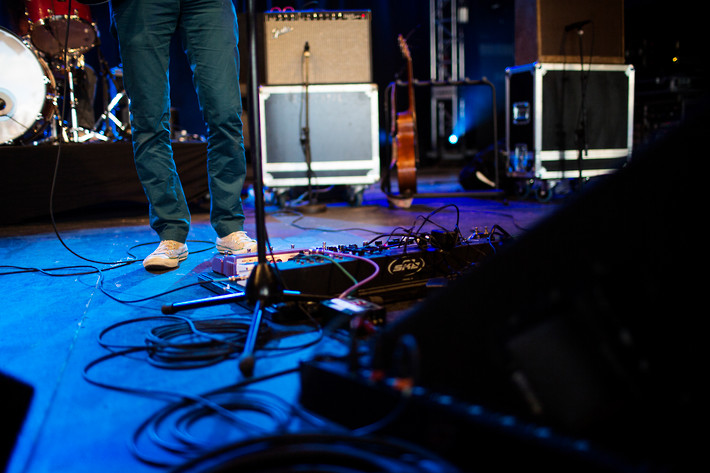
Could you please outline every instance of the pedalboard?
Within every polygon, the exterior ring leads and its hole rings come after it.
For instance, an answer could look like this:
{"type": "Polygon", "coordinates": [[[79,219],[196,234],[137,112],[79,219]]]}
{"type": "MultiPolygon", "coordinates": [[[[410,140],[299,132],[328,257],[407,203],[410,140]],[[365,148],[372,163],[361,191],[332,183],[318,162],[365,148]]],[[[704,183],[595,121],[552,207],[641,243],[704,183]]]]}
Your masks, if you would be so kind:
{"type": "MultiPolygon", "coordinates": [[[[495,241],[488,238],[481,238],[444,248],[437,244],[437,240],[423,239],[393,239],[386,244],[329,246],[313,249],[294,249],[272,252],[267,255],[267,260],[274,265],[285,289],[322,297],[337,297],[360,281],[371,278],[367,283],[357,288],[357,297],[370,299],[375,298],[380,303],[419,298],[426,291],[429,281],[453,278],[470,269],[477,263],[492,255],[502,240],[495,241]]],[[[251,271],[258,261],[257,254],[250,253],[235,255],[218,255],[213,258],[211,272],[200,275],[208,288],[218,293],[243,291],[251,271]],[[225,277],[233,281],[221,282],[225,277]]]]}

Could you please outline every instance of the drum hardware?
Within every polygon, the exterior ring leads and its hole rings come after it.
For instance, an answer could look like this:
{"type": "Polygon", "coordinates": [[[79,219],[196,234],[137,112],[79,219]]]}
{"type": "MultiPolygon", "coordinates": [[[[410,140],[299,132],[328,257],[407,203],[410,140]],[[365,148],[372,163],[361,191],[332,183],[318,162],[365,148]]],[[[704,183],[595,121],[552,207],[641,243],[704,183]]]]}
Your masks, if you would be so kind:
{"type": "Polygon", "coordinates": [[[84,53],[98,44],[98,32],[92,20],[89,7],[76,1],[69,12],[68,2],[57,0],[25,0],[25,11],[30,28],[24,39],[3,28],[0,35],[0,62],[10,65],[0,71],[0,143],[21,144],[37,144],[45,142],[65,141],[80,142],[100,140],[105,142],[115,135],[107,126],[108,136],[98,129],[100,122],[107,119],[122,133],[126,133],[127,127],[111,112],[126,93],[121,89],[110,103],[110,107],[90,130],[91,124],[79,126],[78,105],[83,104],[81,94],[77,97],[75,79],[84,67],[84,53]],[[64,104],[68,105],[68,120],[65,116],[64,104]],[[60,98],[64,102],[58,105],[60,98]]]}
{"type": "MultiPolygon", "coordinates": [[[[77,110],[74,83],[74,71],[83,68],[83,54],[97,45],[99,37],[98,29],[92,20],[90,7],[77,1],[69,2],[62,0],[24,0],[25,13],[29,26],[26,45],[43,67],[48,69],[42,56],[46,57],[48,63],[62,63],[54,68],[64,77],[61,97],[70,102],[68,130],[57,105],[56,85],[54,75],[47,69],[47,75],[52,81],[52,100],[53,106],[50,115],[42,117],[47,124],[31,136],[30,141],[46,130],[46,125],[51,122],[50,136],[39,141],[54,141],[59,140],[81,142],[94,139],[103,140],[108,139],[102,135],[78,126],[77,110]]],[[[23,144],[29,142],[23,137],[19,142],[23,144]]]]}
{"type": "Polygon", "coordinates": [[[10,31],[0,27],[0,62],[3,66],[0,70],[0,97],[4,104],[0,112],[0,143],[16,143],[23,144],[31,142],[43,134],[55,115],[56,107],[56,82],[46,62],[34,52],[26,42],[10,31]]]}
{"type": "Polygon", "coordinates": [[[108,90],[108,78],[110,78],[115,90],[113,98],[107,103],[103,112],[94,125],[92,130],[101,133],[110,139],[114,139],[118,140],[123,139],[130,134],[130,128],[119,119],[113,112],[118,105],[124,98],[128,100],[127,95],[123,87],[122,74],[122,69],[118,67],[109,70],[102,59],[103,74],[105,83],[104,90],[108,90]],[[120,132],[118,137],[113,129],[114,125],[120,132]],[[120,82],[117,78],[121,78],[120,82]]]}
{"type": "Polygon", "coordinates": [[[69,130],[71,134],[72,141],[78,141],[78,121],[76,109],[76,101],[74,93],[74,80],[72,68],[67,66],[66,71],[67,80],[65,81],[65,85],[67,88],[67,92],[69,97],[70,113],[70,124],[71,126],[69,130]]]}
{"type": "Polygon", "coordinates": [[[30,23],[30,35],[32,43],[41,51],[51,56],[57,56],[65,53],[76,54],[81,54],[93,48],[98,40],[98,31],[94,22],[92,21],[90,7],[75,1],[71,2],[72,11],[69,11],[69,2],[56,0],[25,0],[25,11],[30,23]]]}
{"type": "Polygon", "coordinates": [[[75,72],[84,70],[85,67],[83,54],[72,54],[67,57],[66,62],[63,61],[55,65],[56,74],[64,79],[60,82],[63,93],[62,96],[69,105],[69,115],[68,124],[64,117],[65,107],[61,107],[62,109],[57,118],[61,125],[61,137],[63,141],[78,142],[84,142],[93,140],[106,141],[109,139],[102,134],[80,126],[78,118],[77,108],[78,100],[76,96],[75,83],[75,72]]]}
{"type": "MultiPolygon", "coordinates": [[[[126,133],[127,131],[125,125],[111,112],[126,95],[124,91],[122,91],[117,93],[108,105],[105,110],[96,123],[93,130],[97,131],[100,124],[106,120],[110,120],[121,132],[126,133]]],[[[110,126],[105,126],[105,136],[112,138],[117,138],[113,132],[110,126]]]]}

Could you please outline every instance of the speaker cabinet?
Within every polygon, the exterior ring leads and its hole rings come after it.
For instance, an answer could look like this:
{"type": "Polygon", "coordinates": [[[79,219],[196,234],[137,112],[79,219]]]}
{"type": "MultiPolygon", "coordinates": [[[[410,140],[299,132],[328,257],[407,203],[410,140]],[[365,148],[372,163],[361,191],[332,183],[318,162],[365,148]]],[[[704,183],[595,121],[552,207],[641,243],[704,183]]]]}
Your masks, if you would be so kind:
{"type": "Polygon", "coordinates": [[[380,164],[378,130],[378,93],[376,84],[323,84],[306,87],[297,85],[263,86],[259,87],[259,99],[261,122],[260,129],[264,184],[268,187],[285,187],[304,186],[308,184],[307,166],[302,141],[304,127],[309,127],[312,176],[312,185],[370,185],[380,180],[380,164]],[[307,124],[304,117],[307,105],[309,118],[307,124]]]}
{"type": "Polygon", "coordinates": [[[515,66],[535,62],[579,62],[580,54],[580,43],[585,63],[620,64],[625,63],[624,46],[624,0],[515,0],[515,66]],[[581,35],[576,34],[581,31],[581,35]]]}
{"type": "Polygon", "coordinates": [[[591,177],[610,173],[624,166],[632,153],[635,71],[632,65],[585,65],[583,70],[579,64],[535,63],[506,69],[506,147],[509,158],[508,175],[518,178],[560,179],[579,176],[579,130],[584,130],[586,145],[581,164],[584,177],[591,177]]]}
{"type": "Polygon", "coordinates": [[[264,13],[260,24],[261,28],[262,70],[261,80],[264,85],[292,85],[306,83],[306,66],[308,66],[308,84],[373,83],[372,69],[371,36],[371,13],[367,11],[320,11],[318,12],[292,12],[264,13]],[[305,56],[306,48],[309,55],[305,56]]]}

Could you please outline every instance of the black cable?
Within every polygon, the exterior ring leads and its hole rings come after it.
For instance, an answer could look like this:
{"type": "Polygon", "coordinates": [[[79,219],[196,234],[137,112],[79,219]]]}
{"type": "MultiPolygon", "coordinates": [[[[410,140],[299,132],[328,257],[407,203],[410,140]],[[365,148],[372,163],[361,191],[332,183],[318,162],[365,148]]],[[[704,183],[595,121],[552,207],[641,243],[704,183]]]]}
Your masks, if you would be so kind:
{"type": "Polygon", "coordinates": [[[426,238],[421,231],[425,224],[429,223],[445,231],[449,231],[447,228],[433,221],[431,217],[437,213],[449,207],[454,207],[456,211],[457,215],[454,231],[460,234],[458,230],[460,215],[458,207],[454,204],[447,204],[430,212],[428,215],[424,216],[420,215],[416,217],[415,221],[410,228],[400,227],[396,227],[388,234],[380,234],[376,237],[365,243],[365,245],[370,245],[376,241],[386,237],[387,239],[387,243],[389,243],[391,238],[397,236],[406,238],[403,246],[405,251],[409,243],[408,239],[415,239],[418,243],[420,238],[426,238]],[[419,219],[423,220],[419,227],[415,230],[416,224],[419,219]],[[403,233],[396,233],[397,231],[402,229],[403,233]]]}
{"type": "Polygon", "coordinates": [[[116,264],[108,268],[100,268],[89,265],[82,265],[64,266],[49,268],[25,267],[13,265],[0,265],[0,268],[8,269],[8,271],[0,272],[0,276],[30,273],[40,273],[47,276],[56,277],[73,277],[94,274],[99,274],[99,279],[97,282],[99,290],[105,295],[114,301],[125,304],[129,304],[143,302],[150,300],[195,286],[208,284],[212,281],[200,281],[183,285],[172,289],[138,299],[128,300],[121,299],[113,295],[104,288],[105,279],[103,274],[107,271],[120,268],[134,263],[136,261],[128,261],[121,264],[116,264]],[[55,272],[62,271],[68,269],[78,269],[81,268],[90,268],[85,271],[71,272],[56,274],[55,272]]]}
{"type": "MultiPolygon", "coordinates": [[[[109,390],[151,398],[173,401],[177,399],[183,400],[186,399],[192,402],[200,402],[201,398],[195,395],[180,393],[173,391],[154,389],[145,386],[139,387],[133,387],[102,381],[90,375],[93,370],[103,364],[113,360],[141,353],[146,354],[157,350],[157,347],[137,344],[133,346],[127,345],[115,345],[102,341],[103,345],[110,349],[110,352],[95,359],[86,364],[82,371],[83,378],[91,384],[109,390]],[[114,349],[117,347],[121,349],[114,349]]],[[[269,374],[259,377],[248,378],[240,383],[236,383],[233,387],[238,387],[245,386],[260,381],[266,380],[286,374],[298,371],[299,367],[295,367],[278,372],[269,374]]],[[[102,335],[107,335],[105,330],[102,335]]],[[[116,324],[114,328],[120,325],[116,324]]]]}
{"type": "Polygon", "coordinates": [[[344,473],[396,471],[402,473],[427,473],[458,472],[458,468],[429,450],[399,439],[379,437],[359,437],[345,433],[331,432],[309,432],[260,437],[234,443],[212,450],[173,469],[171,473],[222,473],[238,471],[244,473],[298,471],[344,473]]]}
{"type": "MultiPolygon", "coordinates": [[[[251,435],[262,435],[282,431],[292,420],[293,406],[273,393],[259,390],[227,387],[201,396],[214,405],[218,405],[231,415],[218,414],[228,424],[229,432],[232,436],[244,433],[251,435]],[[242,413],[258,414],[258,423],[250,420],[242,413]],[[264,422],[264,417],[271,422],[264,422]]],[[[189,402],[172,403],[151,415],[148,422],[143,424],[144,428],[135,432],[139,435],[135,439],[140,440],[140,436],[145,436],[158,448],[183,458],[189,458],[210,450],[216,447],[214,438],[208,439],[202,438],[194,427],[199,422],[212,421],[211,433],[215,428],[214,424],[216,412],[208,405],[189,402]]],[[[216,441],[223,444],[234,438],[226,435],[216,441]]]]}
{"type": "MultiPolygon", "coordinates": [[[[251,325],[249,317],[224,317],[194,320],[181,315],[160,315],[134,318],[117,322],[103,329],[98,336],[98,342],[102,347],[112,351],[140,348],[145,349],[148,363],[158,368],[173,369],[189,369],[213,365],[243,352],[247,333],[251,325]],[[127,326],[160,321],[171,321],[150,328],[141,338],[132,344],[115,344],[108,341],[109,334],[127,326]]],[[[309,316],[310,322],[308,329],[272,330],[268,324],[261,324],[257,340],[258,349],[279,356],[290,351],[302,350],[321,341],[324,335],[323,330],[319,323],[309,316]],[[269,340],[284,339],[294,335],[304,335],[315,334],[313,338],[294,345],[266,346],[269,340]]]]}
{"type": "Polygon", "coordinates": [[[453,207],[456,212],[456,222],[455,227],[458,228],[460,219],[460,212],[458,207],[454,204],[446,204],[430,212],[427,216],[421,217],[423,221],[417,231],[421,231],[425,223],[430,223],[446,231],[446,228],[438,224],[431,219],[432,216],[444,210],[449,207],[453,207]]]}
{"type": "Polygon", "coordinates": [[[369,233],[379,233],[372,230],[364,228],[356,227],[352,227],[339,229],[335,229],[318,227],[307,227],[295,224],[299,221],[307,217],[301,213],[294,210],[282,210],[269,214],[272,216],[278,216],[282,214],[288,216],[296,216],[296,219],[289,223],[289,225],[302,230],[314,230],[324,232],[328,232],[333,233],[349,231],[361,231],[369,233]]]}
{"type": "MultiPolygon", "coordinates": [[[[111,265],[123,264],[129,262],[125,260],[121,261],[103,261],[91,259],[80,255],[70,248],[64,241],[59,232],[56,222],[54,212],[54,197],[62,149],[63,140],[60,131],[60,135],[58,138],[56,158],[51,183],[49,199],[49,215],[54,232],[62,246],[73,255],[85,261],[98,264],[111,265]]],[[[70,26],[71,19],[69,13],[67,13],[67,22],[63,53],[63,63],[65,75],[65,86],[63,91],[62,104],[60,116],[60,128],[64,129],[64,116],[66,112],[67,92],[66,77],[69,65],[68,60],[68,50],[70,26]]],[[[71,12],[72,0],[68,0],[67,12],[71,12]]]]}
{"type": "MultiPolygon", "coordinates": [[[[210,421],[211,426],[219,419],[226,424],[228,435],[220,441],[231,441],[233,436],[275,434],[285,429],[296,417],[313,424],[313,419],[297,407],[270,393],[242,390],[254,383],[297,372],[299,368],[292,368],[258,378],[253,378],[201,395],[194,395],[144,387],[134,388],[101,381],[91,376],[90,372],[100,364],[121,357],[142,353],[149,358],[166,349],[172,349],[177,345],[170,339],[177,334],[182,335],[188,332],[180,330],[189,324],[190,332],[201,335],[206,333],[205,326],[213,320],[194,321],[180,316],[162,316],[119,322],[103,330],[99,336],[99,344],[113,350],[120,348],[87,364],[83,372],[84,378],[92,384],[116,391],[171,401],[169,405],[148,417],[134,432],[130,440],[129,447],[136,458],[147,464],[163,467],[178,466],[199,456],[209,456],[217,445],[202,438],[194,428],[199,423],[210,421]],[[150,330],[147,343],[134,346],[113,345],[105,340],[107,334],[117,328],[138,322],[164,319],[184,322],[180,328],[174,324],[155,327],[150,330]],[[265,430],[263,421],[257,425],[246,421],[241,411],[268,417],[270,422],[265,430]],[[148,440],[153,446],[147,451],[142,445],[148,440]],[[160,456],[155,455],[155,447],[161,452],[160,456]]],[[[356,434],[363,435],[377,431],[399,417],[406,404],[402,403],[380,421],[356,430],[356,434]]],[[[322,451],[306,449],[307,455],[314,454],[323,461],[322,451]]],[[[328,435],[340,435],[342,429],[331,426],[336,432],[328,435]]],[[[212,340],[214,331],[209,331],[207,338],[212,340]]],[[[374,459],[381,460],[376,453],[374,459]]],[[[192,366],[182,365],[186,369],[192,366]]],[[[122,340],[126,337],[117,336],[122,340]]]]}
{"type": "MultiPolygon", "coordinates": [[[[155,347],[149,347],[145,346],[135,346],[111,352],[93,360],[84,367],[82,375],[86,381],[95,386],[114,391],[155,399],[168,401],[173,403],[154,414],[144,421],[133,434],[130,445],[132,453],[140,460],[146,463],[161,466],[172,466],[167,463],[151,459],[141,453],[138,447],[138,439],[151,425],[157,419],[164,415],[166,410],[172,411],[189,406],[199,406],[204,409],[208,409],[216,414],[239,424],[241,420],[232,412],[211,399],[214,393],[208,393],[204,395],[196,395],[152,388],[153,387],[133,387],[102,381],[92,376],[91,372],[100,365],[112,360],[140,353],[149,353],[155,347]]],[[[269,380],[278,377],[297,372],[300,367],[294,367],[259,377],[252,377],[240,382],[224,388],[220,388],[216,393],[226,390],[236,390],[258,382],[269,380]]]]}
{"type": "Polygon", "coordinates": [[[101,270],[93,266],[87,265],[64,266],[49,268],[23,267],[14,265],[0,265],[0,268],[14,269],[15,271],[0,272],[0,276],[7,275],[29,273],[37,272],[52,277],[71,277],[99,273],[101,270]],[[62,271],[68,269],[77,269],[80,268],[90,268],[90,270],[86,271],[55,274],[54,271],[62,271]]]}

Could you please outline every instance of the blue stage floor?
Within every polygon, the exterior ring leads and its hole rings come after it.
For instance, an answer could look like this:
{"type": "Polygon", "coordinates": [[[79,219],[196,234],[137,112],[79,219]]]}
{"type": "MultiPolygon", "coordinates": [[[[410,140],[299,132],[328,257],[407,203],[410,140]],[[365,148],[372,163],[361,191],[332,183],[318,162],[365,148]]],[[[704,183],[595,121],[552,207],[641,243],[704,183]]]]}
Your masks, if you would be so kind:
{"type": "MultiPolygon", "coordinates": [[[[189,320],[233,327],[237,334],[245,333],[253,315],[249,308],[236,303],[185,311],[172,316],[163,316],[161,306],[215,295],[197,284],[199,274],[209,271],[212,258],[217,254],[213,247],[214,235],[205,214],[195,214],[189,239],[190,257],[177,269],[160,275],[145,272],[139,261],[153,249],[155,238],[144,216],[114,214],[109,208],[110,218],[57,216],[60,240],[49,225],[43,222],[0,228],[0,251],[4,267],[2,281],[2,301],[0,365],[4,373],[34,387],[34,396],[8,466],[8,473],[153,471],[181,463],[194,454],[233,439],[275,430],[302,429],[305,421],[284,406],[298,405],[298,363],[318,355],[347,353],[348,343],[341,337],[326,337],[306,319],[297,318],[293,327],[276,326],[269,335],[268,348],[257,352],[254,379],[268,378],[247,388],[277,395],[279,402],[261,393],[261,402],[280,413],[254,413],[256,429],[233,425],[228,421],[201,420],[195,428],[206,437],[193,439],[200,447],[159,445],[162,440],[140,430],[143,423],[166,405],[230,386],[237,386],[245,380],[237,368],[237,353],[227,353],[225,361],[187,370],[179,360],[166,359],[164,368],[150,362],[145,349],[152,330],[189,320]],[[124,357],[116,355],[122,351],[132,352],[124,357]]],[[[365,190],[362,207],[332,201],[324,213],[304,216],[272,206],[267,206],[267,228],[270,246],[275,250],[361,244],[379,233],[390,233],[396,228],[421,224],[421,218],[444,206],[431,220],[439,226],[452,229],[457,217],[463,235],[499,226],[515,236],[555,209],[558,204],[450,197],[417,199],[409,209],[391,209],[379,188],[365,190]]],[[[455,176],[423,183],[428,190],[456,190],[455,176]]],[[[247,230],[254,235],[254,200],[246,200],[247,230]]]]}
{"type": "MultiPolygon", "coordinates": [[[[35,390],[19,434],[4,432],[12,453],[6,473],[208,471],[186,462],[228,444],[266,436],[283,443],[286,434],[327,433],[328,441],[349,431],[318,414],[329,412],[347,416],[368,405],[349,395],[349,386],[341,397],[333,385],[309,386],[309,398],[321,394],[317,412],[305,410],[299,398],[302,389],[299,365],[326,358],[348,360],[355,338],[358,353],[367,359],[380,328],[372,332],[341,327],[334,331],[322,320],[309,318],[311,306],[303,305],[264,313],[253,377],[245,377],[238,368],[238,358],[252,320],[253,307],[235,302],[163,314],[162,307],[216,295],[197,282],[212,269],[215,236],[205,213],[195,211],[189,240],[190,256],[178,269],[160,274],[147,273],[139,262],[157,243],[145,217],[130,209],[107,208],[105,213],[57,215],[58,238],[51,226],[44,221],[0,227],[0,255],[3,261],[0,294],[3,308],[0,320],[0,372],[28,385],[35,390]]],[[[268,204],[265,217],[270,246],[274,251],[360,245],[378,236],[412,228],[427,232],[459,229],[463,237],[500,228],[517,241],[559,214],[576,195],[561,196],[543,204],[533,199],[483,198],[451,195],[458,190],[456,175],[438,175],[422,176],[420,190],[427,197],[415,198],[410,208],[393,208],[376,185],[364,192],[362,206],[332,201],[323,213],[305,215],[268,204]]],[[[384,304],[388,324],[405,317],[430,297],[384,304]]],[[[488,289],[533,281],[537,268],[518,268],[526,274],[517,279],[515,271],[488,285],[488,289]]],[[[477,302],[490,299],[471,286],[465,318],[479,316],[477,302]]],[[[447,336],[453,345],[467,347],[467,339],[481,341],[481,333],[454,331],[447,336]]],[[[498,449],[514,448],[507,461],[528,462],[509,441],[516,435],[494,445],[498,449]]],[[[255,234],[254,199],[246,198],[247,232],[255,234]]],[[[567,249],[577,256],[567,263],[571,272],[586,250],[571,241],[567,249]]],[[[304,270],[303,276],[308,288],[328,284],[304,270]]],[[[18,417],[21,400],[2,408],[18,417]]],[[[536,460],[556,461],[549,451],[536,460]]],[[[431,448],[437,437],[422,433],[431,448]]],[[[392,471],[404,471],[401,465],[380,467],[392,471]]],[[[371,441],[377,437],[358,435],[358,442],[371,441]]],[[[427,460],[426,451],[415,447],[416,454],[427,460]]],[[[383,448],[365,443],[365,452],[383,448]]],[[[273,444],[265,455],[278,455],[273,444]]],[[[510,415],[500,425],[510,429],[510,415]]],[[[442,465],[424,471],[447,471],[442,465]]],[[[417,463],[411,471],[422,471],[422,463],[417,463]]],[[[443,301],[461,307],[464,301],[443,301]]],[[[488,318],[496,315],[489,302],[488,318]]],[[[442,307],[441,317],[453,317],[442,307]]],[[[413,458],[411,452],[398,458],[413,458]]],[[[457,372],[442,366],[443,372],[457,372]]]]}

